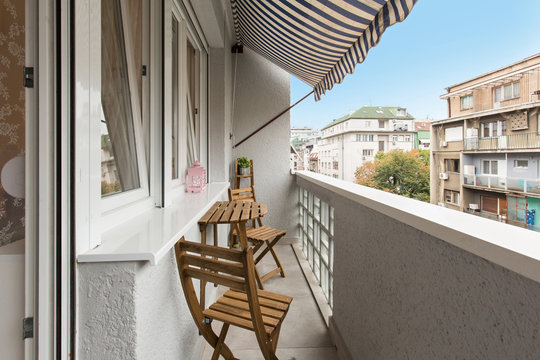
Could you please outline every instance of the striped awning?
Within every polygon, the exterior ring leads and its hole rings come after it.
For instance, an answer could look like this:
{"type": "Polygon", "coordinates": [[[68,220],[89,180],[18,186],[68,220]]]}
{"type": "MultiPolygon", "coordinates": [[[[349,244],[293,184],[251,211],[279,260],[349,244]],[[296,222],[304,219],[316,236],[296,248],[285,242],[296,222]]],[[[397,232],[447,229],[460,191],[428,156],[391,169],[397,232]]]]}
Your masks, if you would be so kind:
{"type": "Polygon", "coordinates": [[[313,87],[316,101],[336,83],[341,83],[346,74],[353,73],[356,64],[363,62],[370,48],[377,44],[386,28],[406,18],[417,0],[231,0],[237,41],[259,53],[287,71],[313,87]]]}

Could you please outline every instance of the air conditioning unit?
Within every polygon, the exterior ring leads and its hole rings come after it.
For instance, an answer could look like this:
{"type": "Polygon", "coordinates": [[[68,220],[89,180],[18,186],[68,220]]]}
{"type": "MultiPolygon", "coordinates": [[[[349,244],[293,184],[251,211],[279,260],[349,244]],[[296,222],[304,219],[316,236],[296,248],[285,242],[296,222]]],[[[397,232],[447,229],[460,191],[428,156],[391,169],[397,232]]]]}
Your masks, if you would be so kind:
{"type": "Polygon", "coordinates": [[[440,173],[439,175],[439,179],[443,180],[447,180],[448,178],[448,174],[446,173],[440,173]]]}
{"type": "Polygon", "coordinates": [[[472,204],[469,204],[469,209],[472,210],[479,210],[479,204],[474,203],[470,203],[472,204]]]}
{"type": "Polygon", "coordinates": [[[440,147],[447,147],[447,142],[445,141],[441,141],[440,143],[440,147]]]}

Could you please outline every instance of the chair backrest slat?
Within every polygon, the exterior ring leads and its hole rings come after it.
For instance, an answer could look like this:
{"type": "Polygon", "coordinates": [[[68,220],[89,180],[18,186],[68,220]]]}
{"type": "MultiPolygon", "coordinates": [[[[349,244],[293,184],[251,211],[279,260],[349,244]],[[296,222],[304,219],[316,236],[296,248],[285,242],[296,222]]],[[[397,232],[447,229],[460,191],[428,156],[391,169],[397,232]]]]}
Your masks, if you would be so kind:
{"type": "Polygon", "coordinates": [[[211,270],[244,278],[245,272],[243,267],[241,263],[227,262],[210,258],[206,258],[199,256],[187,254],[182,257],[184,262],[184,263],[188,265],[195,266],[204,270],[211,270]]]}
{"type": "MultiPolygon", "coordinates": [[[[250,186],[250,187],[238,189],[229,189],[228,193],[229,195],[229,200],[231,201],[235,200],[242,201],[256,202],[256,198],[255,193],[254,186],[250,186]]],[[[255,220],[252,220],[252,226],[255,227],[255,221],[259,226],[263,226],[262,220],[260,217],[255,220]]]]}
{"type": "Polygon", "coordinates": [[[225,275],[199,269],[193,268],[188,267],[183,270],[184,275],[189,277],[207,281],[216,284],[221,285],[235,289],[245,291],[246,289],[246,284],[245,279],[241,279],[230,276],[225,275]]]}
{"type": "Polygon", "coordinates": [[[177,244],[181,250],[193,253],[200,253],[198,254],[225,259],[231,261],[240,263],[242,261],[243,257],[242,253],[237,250],[234,250],[207,245],[186,241],[179,241],[177,244]]]}

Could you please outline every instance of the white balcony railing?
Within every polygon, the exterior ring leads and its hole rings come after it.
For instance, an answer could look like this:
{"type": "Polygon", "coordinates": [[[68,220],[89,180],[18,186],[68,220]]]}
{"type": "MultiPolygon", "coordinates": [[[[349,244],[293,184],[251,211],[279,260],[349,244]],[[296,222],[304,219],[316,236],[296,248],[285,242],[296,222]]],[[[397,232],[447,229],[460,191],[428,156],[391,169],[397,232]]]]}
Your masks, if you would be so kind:
{"type": "Polygon", "coordinates": [[[530,132],[528,133],[504,135],[491,137],[472,137],[464,139],[464,144],[465,150],[484,150],[527,149],[540,148],[540,132],[530,132]]]}
{"type": "Polygon", "coordinates": [[[532,179],[508,177],[501,177],[497,175],[477,174],[463,174],[463,184],[472,186],[496,189],[507,191],[515,191],[533,194],[540,194],[540,179],[532,179]]]}
{"type": "Polygon", "coordinates": [[[328,296],[333,306],[330,321],[330,331],[341,358],[390,359],[444,359],[448,358],[523,359],[536,359],[540,351],[538,337],[540,326],[540,312],[540,235],[535,232],[336,179],[309,172],[297,172],[296,179],[299,191],[300,236],[307,256],[320,279],[327,277],[322,268],[328,269],[328,296]]]}

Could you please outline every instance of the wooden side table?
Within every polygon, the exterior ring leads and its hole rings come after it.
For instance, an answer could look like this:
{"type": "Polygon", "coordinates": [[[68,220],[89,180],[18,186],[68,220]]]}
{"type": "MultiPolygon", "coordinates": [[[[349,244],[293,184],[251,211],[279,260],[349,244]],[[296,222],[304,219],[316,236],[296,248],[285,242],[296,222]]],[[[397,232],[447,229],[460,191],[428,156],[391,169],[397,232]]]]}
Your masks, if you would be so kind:
{"type": "MultiPolygon", "coordinates": [[[[239,236],[241,248],[243,249],[247,248],[248,244],[246,230],[246,222],[262,217],[268,213],[267,208],[265,204],[254,202],[246,202],[238,200],[236,201],[217,201],[205,214],[198,222],[201,233],[201,243],[206,245],[206,231],[208,226],[213,225],[214,233],[214,246],[218,246],[218,224],[230,224],[236,231],[239,236]]],[[[205,291],[206,281],[201,280],[200,289],[200,302],[203,309],[205,305],[205,291]]],[[[258,286],[262,289],[262,282],[256,268],[255,270],[258,286]]]]}

